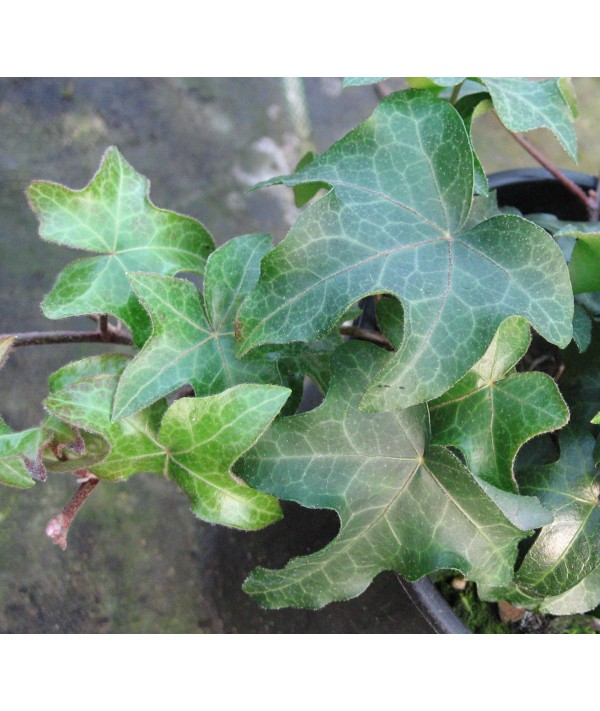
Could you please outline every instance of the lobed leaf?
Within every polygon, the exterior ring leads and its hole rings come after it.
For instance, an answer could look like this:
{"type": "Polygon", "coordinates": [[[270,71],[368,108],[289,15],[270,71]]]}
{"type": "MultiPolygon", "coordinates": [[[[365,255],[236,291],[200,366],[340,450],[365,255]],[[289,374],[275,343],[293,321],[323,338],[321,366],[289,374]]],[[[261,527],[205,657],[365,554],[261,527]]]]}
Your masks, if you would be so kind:
{"type": "Polygon", "coordinates": [[[520,471],[519,481],[524,492],[537,496],[553,515],[553,522],[542,528],[518,570],[513,584],[504,589],[496,590],[484,588],[481,593],[485,599],[496,599],[500,597],[524,606],[538,608],[557,614],[568,614],[587,611],[600,603],[600,480],[593,456],[595,441],[589,433],[574,426],[559,433],[560,459],[553,463],[520,471]]]}
{"type": "Polygon", "coordinates": [[[514,365],[526,354],[530,341],[529,325],[522,319],[515,316],[502,324],[485,355],[464,378],[446,393],[429,404],[432,430],[432,441],[437,444],[455,446],[463,452],[470,472],[506,492],[518,492],[513,472],[514,459],[522,445],[536,435],[557,429],[565,425],[569,418],[569,411],[554,380],[546,374],[537,372],[521,373],[514,372],[514,365]]]}
{"type": "MultiPolygon", "coordinates": [[[[22,489],[29,488],[35,484],[35,479],[45,480],[45,470],[39,458],[39,452],[44,442],[44,432],[39,428],[33,428],[20,432],[13,432],[0,416],[0,483],[22,489]]],[[[14,337],[0,338],[0,368],[4,365],[14,342],[14,337]]]]}
{"type": "Polygon", "coordinates": [[[75,261],[61,272],[52,290],[43,301],[42,308],[48,318],[55,319],[82,314],[107,313],[121,319],[129,326],[137,343],[144,343],[149,328],[148,317],[132,291],[126,276],[127,271],[140,270],[170,275],[182,271],[203,273],[207,256],[215,248],[211,236],[197,220],[176,213],[156,208],[148,199],[149,182],[128,164],[117,149],[113,147],[106,152],[99,170],[90,183],[83,190],[72,190],[56,183],[34,181],[28,189],[28,198],[40,222],[40,235],[43,239],[100,255],[75,261]]]}
{"type": "Polygon", "coordinates": [[[160,400],[148,407],[115,422],[111,420],[113,401],[119,377],[117,358],[121,358],[121,371],[125,366],[127,358],[112,356],[99,356],[75,363],[55,375],[54,382],[63,386],[54,388],[45,403],[48,410],[63,421],[103,438],[108,446],[108,453],[99,461],[90,465],[88,469],[100,479],[119,481],[138,473],[161,473],[175,481],[191,499],[193,512],[199,517],[210,522],[247,529],[260,528],[280,518],[278,503],[270,496],[253,490],[231,473],[231,466],[257,439],[279,411],[290,393],[289,389],[276,386],[241,385],[209,398],[186,398],[175,401],[167,411],[166,401],[160,400]]]}
{"type": "Polygon", "coordinates": [[[380,571],[392,569],[411,581],[440,568],[456,568],[472,579],[510,581],[517,542],[524,534],[511,524],[457,459],[443,447],[428,447],[427,408],[421,406],[391,413],[362,413],[358,408],[361,392],[375,371],[381,367],[390,354],[365,342],[349,341],[335,353],[331,386],[323,404],[309,413],[278,419],[235,470],[254,487],[309,507],[334,509],[342,521],[338,536],[325,548],[309,556],[294,559],[282,570],[255,569],[243,587],[265,607],[297,606],[313,608],[360,594],[380,571]]]}
{"type": "Polygon", "coordinates": [[[191,385],[196,395],[212,395],[240,383],[261,382],[297,386],[294,375],[279,363],[280,353],[259,352],[242,359],[235,357],[234,319],[237,308],[258,279],[260,261],[272,243],[269,235],[247,235],[227,242],[210,256],[207,263],[203,296],[190,281],[140,273],[130,274],[129,278],[137,295],[146,308],[152,320],[152,335],[139,354],[126,367],[117,390],[114,407],[114,418],[118,420],[148,405],[185,384],[191,385]]]}
{"type": "Polygon", "coordinates": [[[389,293],[401,299],[404,311],[404,335],[401,347],[367,390],[361,406],[371,410],[404,408],[445,393],[483,355],[501,322],[513,315],[524,316],[544,338],[563,347],[572,339],[573,299],[567,269],[560,250],[544,230],[515,215],[498,215],[465,230],[473,197],[473,161],[471,145],[461,118],[450,105],[423,92],[410,91],[393,95],[381,103],[369,119],[296,174],[274,180],[290,186],[322,180],[333,187],[329,193],[306,208],[283,242],[262,260],[260,281],[238,311],[242,354],[262,344],[305,340],[325,335],[349,305],[371,293],[389,293]]]}

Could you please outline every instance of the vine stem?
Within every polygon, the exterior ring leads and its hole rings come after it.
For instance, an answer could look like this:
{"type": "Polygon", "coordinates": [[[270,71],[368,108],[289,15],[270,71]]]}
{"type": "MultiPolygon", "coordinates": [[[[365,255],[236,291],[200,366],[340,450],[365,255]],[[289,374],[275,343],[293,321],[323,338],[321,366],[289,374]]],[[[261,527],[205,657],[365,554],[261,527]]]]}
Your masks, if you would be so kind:
{"type": "Polygon", "coordinates": [[[44,345],[74,343],[89,342],[101,342],[134,346],[132,338],[127,335],[110,330],[105,331],[99,330],[95,331],[53,331],[49,332],[39,331],[11,334],[0,334],[0,339],[5,338],[14,337],[13,347],[19,347],[35,345],[44,345]]]}
{"type": "Polygon", "coordinates": [[[59,546],[63,551],[67,549],[67,538],[70,527],[77,514],[82,506],[98,484],[100,480],[92,474],[86,470],[80,470],[76,473],[86,477],[75,494],[63,509],[62,512],[53,517],[47,524],[45,531],[55,544],[59,546]]]}
{"type": "Polygon", "coordinates": [[[390,342],[384,334],[379,332],[353,326],[344,326],[339,329],[340,334],[343,335],[349,336],[355,339],[368,341],[384,347],[390,350],[394,350],[390,342]]]}
{"type": "Polygon", "coordinates": [[[597,220],[598,208],[596,193],[589,195],[559,169],[545,156],[526,139],[520,134],[509,131],[510,135],[541,165],[547,170],[568,190],[578,198],[588,211],[590,220],[597,220]]]}

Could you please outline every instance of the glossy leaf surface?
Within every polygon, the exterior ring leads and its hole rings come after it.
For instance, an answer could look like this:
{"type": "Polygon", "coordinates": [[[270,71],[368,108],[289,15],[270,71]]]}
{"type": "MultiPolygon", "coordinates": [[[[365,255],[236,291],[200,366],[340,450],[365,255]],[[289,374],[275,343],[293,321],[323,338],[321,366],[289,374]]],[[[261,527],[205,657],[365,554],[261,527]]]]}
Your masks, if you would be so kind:
{"type": "Polygon", "coordinates": [[[491,591],[484,589],[483,594],[487,599],[501,597],[531,607],[540,607],[558,614],[586,611],[600,602],[599,576],[600,572],[600,478],[593,459],[594,439],[589,433],[577,428],[569,428],[559,435],[560,459],[554,463],[525,469],[518,477],[524,492],[538,496],[554,517],[553,522],[543,528],[525,557],[511,586],[504,590],[491,591]]]}
{"type": "Polygon", "coordinates": [[[334,356],[332,384],[323,405],[308,413],[279,419],[241,462],[237,470],[251,485],[308,507],[333,509],[340,515],[341,527],[335,540],[318,553],[294,559],[282,570],[255,569],[243,587],[265,607],[293,606],[315,608],[360,594],[380,571],[394,569],[411,581],[440,568],[456,568],[472,579],[509,581],[516,554],[516,542],[524,535],[507,521],[476,481],[450,452],[440,447],[428,447],[428,427],[426,407],[422,406],[391,413],[362,413],[358,408],[361,390],[390,354],[367,343],[352,341],[341,347],[334,356]]]}
{"type": "Polygon", "coordinates": [[[152,335],[139,354],[125,369],[116,394],[114,410],[115,420],[125,417],[186,384],[192,385],[197,396],[215,394],[237,384],[249,382],[261,382],[287,385],[291,382],[284,367],[280,369],[278,353],[257,352],[242,360],[235,356],[234,319],[237,308],[258,279],[261,259],[270,248],[271,238],[267,235],[249,235],[229,241],[210,256],[207,264],[203,296],[190,281],[140,273],[130,275],[131,284],[150,315],[153,326],[152,335]]]}
{"type": "Polygon", "coordinates": [[[141,344],[145,340],[149,326],[147,315],[137,300],[126,277],[127,271],[138,270],[171,275],[181,271],[203,273],[206,258],[214,247],[212,238],[201,224],[194,219],[155,207],[148,198],[149,182],[129,165],[116,148],[110,148],[105,155],[99,170],[87,187],[82,190],[72,190],[55,183],[36,181],[28,189],[29,200],[40,221],[40,236],[46,240],[99,255],[74,261],[61,272],[52,290],[41,304],[45,315],[53,319],[82,314],[107,313],[123,320],[130,328],[137,342],[141,344]]]}
{"type": "Polygon", "coordinates": [[[387,292],[399,297],[404,307],[404,339],[398,351],[368,389],[361,406],[371,410],[401,408],[436,397],[453,385],[484,353],[501,323],[511,315],[522,315],[548,340],[565,347],[572,337],[573,298],[566,265],[558,247],[544,230],[515,215],[495,216],[465,230],[473,197],[473,160],[470,142],[461,118],[451,106],[423,92],[409,91],[386,98],[369,119],[298,173],[272,181],[292,186],[305,182],[325,181],[333,187],[325,197],[309,205],[283,242],[263,259],[259,284],[243,304],[238,316],[242,353],[262,344],[305,340],[325,335],[349,305],[368,294],[387,292]]]}
{"type": "Polygon", "coordinates": [[[429,405],[434,443],[457,447],[464,453],[469,471],[500,489],[517,493],[517,488],[513,473],[513,463],[520,446],[536,435],[557,429],[565,425],[569,418],[569,412],[553,379],[546,374],[537,372],[517,373],[512,369],[526,352],[530,342],[529,325],[517,316],[504,322],[498,331],[485,355],[464,378],[449,391],[429,405]]]}

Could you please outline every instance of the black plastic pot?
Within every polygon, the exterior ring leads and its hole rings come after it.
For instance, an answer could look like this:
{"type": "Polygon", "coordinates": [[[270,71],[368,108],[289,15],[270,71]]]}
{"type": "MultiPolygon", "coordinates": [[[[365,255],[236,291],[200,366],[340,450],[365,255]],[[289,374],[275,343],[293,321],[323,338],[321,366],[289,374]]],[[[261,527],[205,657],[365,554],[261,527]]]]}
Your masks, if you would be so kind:
{"type": "MultiPolygon", "coordinates": [[[[318,611],[288,609],[275,611],[262,610],[240,590],[241,582],[255,566],[281,567],[294,555],[304,555],[322,548],[337,534],[338,516],[332,512],[307,510],[292,504],[286,504],[284,521],[251,536],[243,533],[221,528],[214,528],[214,544],[204,565],[208,569],[206,597],[211,601],[214,631],[230,633],[424,633],[469,634],[470,630],[464,625],[428,578],[410,584],[392,572],[380,575],[363,595],[351,601],[331,604],[318,611]]],[[[514,206],[524,213],[551,213],[562,219],[587,220],[586,209],[545,169],[519,169],[494,174],[489,178],[490,188],[497,191],[499,206],[514,206]]],[[[369,328],[375,327],[374,304],[367,299],[358,325],[369,328]]],[[[568,176],[585,190],[596,187],[596,177],[567,171],[568,176]]],[[[306,394],[302,409],[311,409],[318,403],[320,396],[315,388],[306,394]]]]}

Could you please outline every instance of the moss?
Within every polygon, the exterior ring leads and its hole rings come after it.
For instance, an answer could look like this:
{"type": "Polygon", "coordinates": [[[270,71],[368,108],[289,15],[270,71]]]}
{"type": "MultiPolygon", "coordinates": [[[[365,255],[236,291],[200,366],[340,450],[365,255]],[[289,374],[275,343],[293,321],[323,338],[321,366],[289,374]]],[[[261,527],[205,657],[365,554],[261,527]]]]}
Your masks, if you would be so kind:
{"type": "Polygon", "coordinates": [[[451,582],[457,578],[456,574],[450,574],[435,581],[436,586],[464,624],[477,634],[596,634],[598,625],[594,614],[557,617],[530,612],[526,612],[521,621],[505,623],[499,619],[497,604],[481,601],[477,594],[475,583],[466,583],[464,590],[455,589],[451,582]]]}

